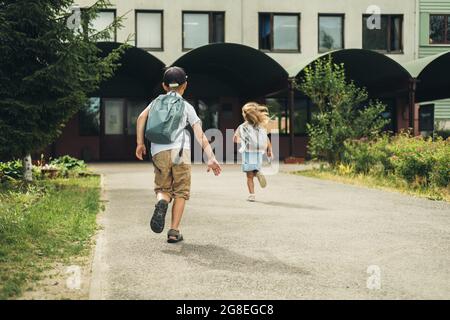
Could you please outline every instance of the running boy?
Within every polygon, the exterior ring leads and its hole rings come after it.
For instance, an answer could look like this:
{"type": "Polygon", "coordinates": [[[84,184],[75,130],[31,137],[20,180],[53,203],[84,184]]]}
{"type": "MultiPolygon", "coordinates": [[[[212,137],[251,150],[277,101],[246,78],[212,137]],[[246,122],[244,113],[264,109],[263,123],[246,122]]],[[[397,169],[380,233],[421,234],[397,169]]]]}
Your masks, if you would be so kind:
{"type": "Polygon", "coordinates": [[[241,144],[240,152],[242,153],[242,170],[246,173],[247,179],[247,184],[249,192],[248,201],[255,202],[254,176],[257,178],[262,188],[265,188],[267,184],[265,177],[261,172],[262,162],[262,158],[265,152],[268,158],[272,159],[272,147],[265,128],[270,120],[267,107],[258,104],[254,102],[248,102],[242,109],[242,114],[245,122],[238,127],[234,136],[234,141],[241,144]]]}
{"type": "MultiPolygon", "coordinates": [[[[211,147],[201,127],[201,122],[194,109],[187,101],[181,100],[187,86],[187,77],[185,71],[178,67],[171,67],[165,71],[162,85],[167,95],[172,95],[177,100],[184,104],[184,108],[181,108],[183,114],[179,116],[180,121],[177,129],[171,134],[175,138],[173,142],[163,144],[151,142],[151,151],[154,168],[155,178],[154,184],[157,201],[153,215],[150,222],[151,229],[156,233],[161,233],[164,229],[166,213],[170,202],[174,200],[172,207],[172,219],[167,241],[172,244],[183,240],[179,227],[185,206],[185,202],[189,199],[191,182],[190,145],[190,133],[185,129],[188,124],[192,127],[196,140],[200,143],[208,158],[208,173],[211,169],[217,177],[221,173],[221,168],[215,157],[211,147]]],[[[151,103],[139,116],[137,122],[137,140],[136,157],[142,161],[147,152],[144,142],[144,133],[150,110],[154,105],[155,101],[165,97],[161,95],[151,103]]]]}

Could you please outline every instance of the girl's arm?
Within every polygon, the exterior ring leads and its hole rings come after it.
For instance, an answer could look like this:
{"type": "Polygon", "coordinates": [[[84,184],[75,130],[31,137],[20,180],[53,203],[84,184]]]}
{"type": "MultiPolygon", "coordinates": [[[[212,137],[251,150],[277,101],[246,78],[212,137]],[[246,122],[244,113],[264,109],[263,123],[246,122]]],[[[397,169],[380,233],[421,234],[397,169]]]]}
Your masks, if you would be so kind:
{"type": "Polygon", "coordinates": [[[239,128],[238,128],[235,133],[233,137],[233,139],[234,143],[240,143],[241,139],[240,137],[239,128]]]}

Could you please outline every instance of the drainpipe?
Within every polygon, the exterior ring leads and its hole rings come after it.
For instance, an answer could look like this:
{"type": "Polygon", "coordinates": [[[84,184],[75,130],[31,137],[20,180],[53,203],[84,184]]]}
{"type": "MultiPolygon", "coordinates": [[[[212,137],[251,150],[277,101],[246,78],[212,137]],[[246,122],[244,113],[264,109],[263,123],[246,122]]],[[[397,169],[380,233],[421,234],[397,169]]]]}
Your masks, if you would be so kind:
{"type": "Polygon", "coordinates": [[[411,130],[412,135],[415,136],[416,132],[415,131],[415,120],[414,122],[415,110],[416,91],[417,83],[417,79],[413,78],[412,77],[409,81],[409,127],[411,130]]]}
{"type": "Polygon", "coordinates": [[[290,135],[289,152],[289,156],[293,157],[294,155],[294,137],[295,139],[294,130],[294,110],[295,88],[295,78],[291,78],[287,81],[289,81],[288,86],[289,90],[288,91],[288,96],[289,118],[289,129],[290,135]]]}

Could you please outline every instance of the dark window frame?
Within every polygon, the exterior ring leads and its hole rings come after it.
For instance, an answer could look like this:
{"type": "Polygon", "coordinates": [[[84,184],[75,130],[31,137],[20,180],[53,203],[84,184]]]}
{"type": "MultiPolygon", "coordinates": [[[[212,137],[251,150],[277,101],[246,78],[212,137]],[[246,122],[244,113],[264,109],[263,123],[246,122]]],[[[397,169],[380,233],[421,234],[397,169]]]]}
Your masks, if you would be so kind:
{"type": "Polygon", "coordinates": [[[319,13],[318,16],[317,24],[318,28],[318,41],[317,45],[318,53],[324,53],[329,52],[333,50],[338,50],[345,49],[345,13],[319,13]],[[332,49],[325,51],[321,51],[320,48],[320,18],[322,17],[338,17],[342,19],[341,23],[342,25],[341,38],[342,44],[342,48],[338,49],[332,49]]]}
{"type": "Polygon", "coordinates": [[[444,18],[444,34],[443,36],[444,42],[431,42],[431,34],[429,34],[429,44],[432,45],[450,45],[450,41],[448,36],[450,32],[449,24],[450,20],[450,14],[444,13],[441,14],[437,13],[432,13],[434,14],[430,14],[429,29],[429,33],[431,33],[431,17],[436,16],[443,16],[444,18]]]}
{"type": "MultiPolygon", "coordinates": [[[[82,31],[83,35],[87,35],[87,31],[85,30],[86,24],[86,20],[83,19],[83,10],[84,12],[90,9],[90,7],[82,7],[81,9],[80,7],[81,15],[82,23],[81,21],[82,31]]],[[[117,9],[113,8],[110,8],[106,9],[102,9],[98,10],[99,13],[104,12],[113,12],[114,14],[114,20],[118,19],[117,18],[117,9]]],[[[117,25],[114,29],[114,42],[117,42],[117,25]]],[[[103,40],[101,41],[105,41],[107,40],[103,40]]]]}
{"type": "MultiPolygon", "coordinates": [[[[379,49],[370,49],[370,50],[381,53],[386,54],[404,54],[404,45],[403,41],[404,39],[403,35],[404,29],[404,14],[381,14],[380,17],[387,17],[388,21],[386,30],[387,34],[387,50],[379,49]],[[401,50],[391,50],[391,36],[392,18],[401,18],[400,30],[399,33],[401,50]]],[[[364,44],[364,28],[368,28],[367,27],[365,19],[371,16],[370,14],[363,14],[362,23],[363,30],[362,35],[363,44],[364,44]]]]}
{"type": "MultiPolygon", "coordinates": [[[[278,135],[281,137],[289,137],[291,128],[290,127],[290,117],[291,117],[289,105],[289,99],[286,97],[279,97],[275,96],[273,97],[266,97],[264,103],[267,105],[266,99],[272,99],[279,100],[283,101],[283,109],[279,111],[281,114],[285,114],[284,124],[285,128],[286,128],[286,132],[281,132],[279,127],[278,130],[279,130],[278,135]]],[[[306,124],[311,123],[312,117],[312,109],[314,106],[310,99],[301,97],[295,97],[295,101],[302,100],[306,100],[306,124]]],[[[305,131],[300,133],[294,131],[294,137],[308,137],[307,128],[305,126],[305,131]]],[[[296,111],[296,106],[294,101],[294,114],[296,111]]]]}
{"type": "Polygon", "coordinates": [[[185,45],[184,37],[185,31],[184,24],[185,14],[208,14],[208,44],[215,43],[214,41],[213,43],[213,15],[216,14],[222,14],[223,16],[223,34],[224,44],[226,41],[226,12],[224,11],[211,11],[207,10],[205,11],[193,10],[195,11],[189,10],[185,10],[187,11],[182,11],[182,51],[185,52],[195,49],[196,48],[186,48],[185,45]]]}
{"type": "MultiPolygon", "coordinates": [[[[114,22],[117,18],[117,9],[113,8],[109,8],[111,9],[101,9],[98,11],[99,13],[106,12],[112,12],[114,15],[114,22]]],[[[115,27],[114,30],[114,42],[117,42],[117,27],[115,27]]],[[[105,41],[104,39],[103,41],[105,41]]]]}
{"type": "Polygon", "coordinates": [[[164,11],[162,10],[152,10],[140,9],[136,9],[135,12],[135,46],[138,48],[148,51],[156,51],[161,52],[159,51],[164,51],[164,11]],[[159,47],[139,47],[137,46],[138,40],[138,27],[137,29],[138,20],[137,18],[139,13],[159,13],[161,17],[161,30],[160,34],[161,38],[161,46],[159,47]]]}
{"type": "Polygon", "coordinates": [[[301,13],[297,12],[298,13],[292,12],[258,12],[258,44],[259,50],[263,52],[274,53],[301,53],[301,13]],[[281,16],[297,16],[297,39],[298,49],[274,49],[274,15],[281,16]],[[261,19],[261,15],[270,15],[270,49],[262,49],[262,43],[260,35],[261,27],[260,23],[261,19]]]}

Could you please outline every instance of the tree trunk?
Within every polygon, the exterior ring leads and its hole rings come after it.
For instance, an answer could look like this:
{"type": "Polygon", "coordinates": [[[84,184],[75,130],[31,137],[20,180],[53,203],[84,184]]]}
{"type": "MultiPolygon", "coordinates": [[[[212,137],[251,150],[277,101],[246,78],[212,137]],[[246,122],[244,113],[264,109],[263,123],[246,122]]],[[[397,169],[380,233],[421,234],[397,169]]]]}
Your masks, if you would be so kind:
{"type": "Polygon", "coordinates": [[[29,182],[30,182],[33,180],[32,173],[32,161],[31,156],[29,153],[28,155],[24,157],[22,161],[23,161],[24,180],[24,181],[29,182]]]}

